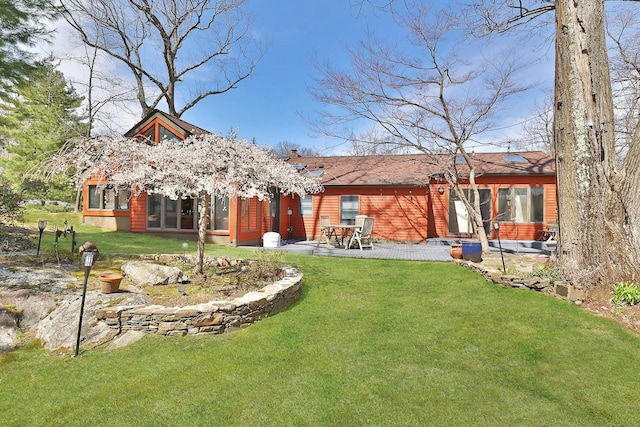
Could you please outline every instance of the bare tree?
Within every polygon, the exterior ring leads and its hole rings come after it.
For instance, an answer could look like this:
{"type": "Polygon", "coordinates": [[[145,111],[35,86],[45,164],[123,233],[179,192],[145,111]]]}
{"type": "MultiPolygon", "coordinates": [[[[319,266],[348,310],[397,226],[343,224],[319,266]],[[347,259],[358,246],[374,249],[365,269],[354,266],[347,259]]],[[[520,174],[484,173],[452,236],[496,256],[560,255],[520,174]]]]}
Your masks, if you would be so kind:
{"type": "Polygon", "coordinates": [[[301,146],[300,144],[289,141],[281,141],[274,147],[273,147],[272,151],[275,157],[281,159],[285,159],[289,157],[290,153],[294,150],[302,157],[317,157],[322,154],[316,149],[312,147],[305,146],[301,146]]]}
{"type": "Polygon", "coordinates": [[[557,254],[563,273],[569,280],[586,286],[607,285],[624,280],[640,280],[640,193],[635,189],[640,177],[640,126],[634,128],[624,161],[620,164],[616,155],[616,135],[611,76],[607,47],[604,0],[578,2],[573,0],[537,1],[484,0],[472,2],[472,7],[484,28],[493,31],[502,31],[550,11],[555,11],[555,35],[556,61],[554,137],[556,149],[559,219],[559,239],[557,254]]]}
{"type": "Polygon", "coordinates": [[[523,130],[526,138],[515,142],[514,147],[520,149],[528,150],[537,149],[544,151],[554,157],[555,150],[555,146],[553,137],[554,133],[553,122],[554,124],[553,99],[552,93],[548,96],[546,96],[542,102],[536,102],[532,117],[523,124],[523,130]]]}
{"type": "Polygon", "coordinates": [[[608,37],[612,41],[610,51],[612,83],[614,102],[614,112],[616,124],[616,151],[619,162],[624,158],[631,144],[638,121],[638,111],[640,107],[640,50],[637,45],[640,37],[640,29],[638,23],[640,19],[640,9],[636,6],[623,5],[612,11],[608,16],[606,29],[608,37]]]}
{"type": "Polygon", "coordinates": [[[472,221],[473,230],[482,244],[484,251],[488,251],[488,242],[481,213],[475,168],[471,160],[471,150],[474,138],[495,126],[494,119],[504,101],[525,88],[514,81],[519,69],[511,62],[498,59],[507,57],[496,51],[497,57],[484,56],[460,40],[459,22],[450,11],[432,9],[424,2],[396,2],[392,10],[398,29],[404,31],[408,45],[381,41],[372,35],[351,52],[352,71],[348,72],[336,70],[328,66],[321,70],[323,75],[314,94],[319,101],[333,107],[339,107],[339,114],[333,108],[326,112],[319,126],[320,130],[335,137],[346,138],[342,128],[349,123],[370,123],[377,138],[371,139],[372,133],[348,134],[354,145],[366,144],[423,153],[443,171],[443,176],[458,197],[465,205],[472,221]],[[450,48],[449,54],[443,56],[442,51],[450,48]],[[460,53],[464,44],[466,56],[460,53]],[[471,191],[464,191],[467,182],[471,191]]]}
{"type": "Polygon", "coordinates": [[[250,33],[251,20],[244,8],[245,0],[96,0],[89,2],[82,0],[62,0],[61,10],[66,20],[79,35],[85,44],[105,53],[125,66],[134,78],[139,102],[144,116],[164,102],[169,114],[178,117],[207,97],[226,92],[237,87],[240,82],[250,76],[263,52],[250,33]]]}
{"type": "Polygon", "coordinates": [[[135,91],[121,78],[108,71],[103,70],[99,50],[88,45],[83,45],[81,55],[68,59],[84,67],[88,71],[86,80],[80,81],[74,81],[74,87],[78,88],[80,94],[85,96],[85,103],[86,115],[89,119],[86,137],[90,137],[97,132],[101,134],[114,135],[119,134],[126,130],[119,127],[111,111],[114,107],[125,111],[128,105],[137,100],[135,91]]]}

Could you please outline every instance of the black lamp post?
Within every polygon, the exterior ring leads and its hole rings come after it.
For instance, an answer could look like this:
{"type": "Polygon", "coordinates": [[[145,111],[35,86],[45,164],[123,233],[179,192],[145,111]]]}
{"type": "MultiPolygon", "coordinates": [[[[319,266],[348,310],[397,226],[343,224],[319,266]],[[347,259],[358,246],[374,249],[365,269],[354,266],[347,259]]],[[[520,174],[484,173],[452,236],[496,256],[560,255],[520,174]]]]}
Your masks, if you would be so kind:
{"type": "Polygon", "coordinates": [[[499,222],[498,223],[497,221],[493,223],[493,228],[495,229],[497,236],[499,244],[499,246],[502,262],[503,268],[503,272],[506,273],[506,268],[502,250],[500,237],[499,232],[499,227],[500,229],[499,222]]]}
{"type": "Polygon", "coordinates": [[[79,352],[81,334],[82,322],[84,307],[85,303],[86,293],[88,278],[90,271],[92,267],[95,263],[97,259],[97,251],[86,251],[82,253],[82,258],[81,262],[84,270],[84,281],[80,312],[79,322],[76,343],[75,356],[78,356],[79,352]]]}
{"type": "Polygon", "coordinates": [[[37,257],[39,257],[39,253],[41,245],[41,242],[42,236],[47,224],[47,221],[45,220],[40,220],[39,222],[38,220],[39,238],[37,250],[37,257]]]}

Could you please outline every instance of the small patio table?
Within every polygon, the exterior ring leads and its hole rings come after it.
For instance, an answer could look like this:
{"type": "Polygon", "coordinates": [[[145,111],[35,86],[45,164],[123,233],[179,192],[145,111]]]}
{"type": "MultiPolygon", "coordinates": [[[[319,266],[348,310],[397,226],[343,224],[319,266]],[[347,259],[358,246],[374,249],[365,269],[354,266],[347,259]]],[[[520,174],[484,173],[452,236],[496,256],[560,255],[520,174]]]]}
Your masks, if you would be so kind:
{"type": "MultiPolygon", "coordinates": [[[[337,236],[339,230],[340,232],[340,242],[342,246],[346,246],[343,244],[346,237],[348,242],[351,235],[353,234],[354,230],[361,227],[353,224],[337,224],[328,226],[335,231],[337,236]]],[[[327,239],[327,247],[331,247],[329,239],[327,239]]],[[[345,249],[349,249],[347,246],[345,249]]]]}

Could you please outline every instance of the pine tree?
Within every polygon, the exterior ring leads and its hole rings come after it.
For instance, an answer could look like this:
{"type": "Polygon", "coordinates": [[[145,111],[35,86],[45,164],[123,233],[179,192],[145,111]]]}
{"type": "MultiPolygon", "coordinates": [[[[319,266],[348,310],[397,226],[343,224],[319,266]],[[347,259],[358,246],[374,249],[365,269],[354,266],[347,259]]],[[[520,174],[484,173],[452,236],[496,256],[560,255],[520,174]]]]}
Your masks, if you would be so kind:
{"type": "Polygon", "coordinates": [[[48,58],[35,64],[34,70],[28,74],[28,80],[15,85],[15,94],[5,99],[5,103],[0,106],[0,145],[4,146],[8,156],[0,159],[0,167],[5,168],[4,175],[16,187],[24,191],[26,197],[51,198],[69,200],[73,198],[74,191],[69,177],[59,176],[52,182],[46,185],[36,176],[32,174],[39,164],[53,156],[70,137],[86,135],[84,122],[77,112],[83,100],[67,82],[62,72],[58,71],[52,59],[48,58]]]}
{"type": "Polygon", "coordinates": [[[25,48],[31,45],[37,40],[47,35],[46,21],[53,15],[49,2],[45,0],[0,0],[0,98],[4,98],[12,85],[20,81],[31,68],[31,56],[25,48]]]}

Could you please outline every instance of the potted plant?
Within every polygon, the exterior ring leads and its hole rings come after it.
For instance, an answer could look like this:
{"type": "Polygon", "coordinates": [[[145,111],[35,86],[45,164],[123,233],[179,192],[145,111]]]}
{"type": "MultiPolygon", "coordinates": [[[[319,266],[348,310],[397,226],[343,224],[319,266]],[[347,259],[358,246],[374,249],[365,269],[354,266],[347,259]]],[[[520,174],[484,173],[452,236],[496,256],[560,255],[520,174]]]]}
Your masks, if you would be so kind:
{"type": "Polygon", "coordinates": [[[482,261],[482,244],[477,241],[468,241],[462,243],[462,259],[477,263],[482,261]]]}
{"type": "Polygon", "coordinates": [[[104,273],[99,276],[99,278],[101,285],[101,289],[102,293],[107,294],[119,291],[120,284],[123,277],[121,274],[108,273],[104,273]]]}
{"type": "Polygon", "coordinates": [[[450,252],[450,256],[455,259],[461,259],[463,258],[462,245],[461,243],[452,243],[451,245],[450,252]]]}

